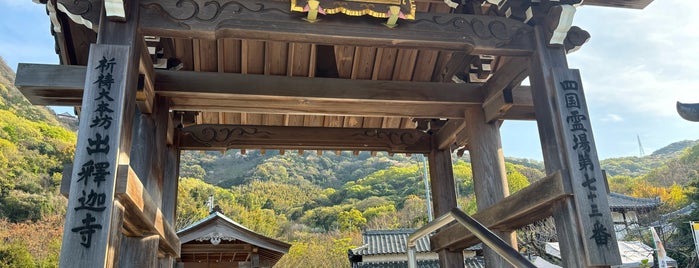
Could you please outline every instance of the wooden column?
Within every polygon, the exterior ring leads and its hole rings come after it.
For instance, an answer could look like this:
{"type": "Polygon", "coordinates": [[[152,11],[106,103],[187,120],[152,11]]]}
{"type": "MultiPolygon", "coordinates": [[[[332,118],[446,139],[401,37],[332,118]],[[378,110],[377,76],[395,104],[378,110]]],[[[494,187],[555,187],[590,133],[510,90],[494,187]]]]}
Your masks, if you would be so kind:
{"type": "MultiPolygon", "coordinates": [[[[509,194],[504,157],[502,149],[499,127],[497,121],[492,123],[486,123],[483,109],[477,107],[468,109],[465,116],[466,120],[468,136],[470,140],[468,148],[471,159],[475,192],[478,211],[482,211],[498,202],[509,194]]],[[[484,250],[486,265],[489,267],[512,267],[507,262],[491,249],[486,247],[484,250]]],[[[517,249],[516,234],[513,232],[494,232],[506,242],[517,249]]]]}
{"type": "MultiPolygon", "coordinates": [[[[448,212],[453,208],[457,207],[455,187],[451,157],[451,153],[449,149],[445,150],[440,150],[435,146],[433,141],[433,148],[428,157],[430,176],[430,184],[432,195],[434,214],[436,218],[448,212]]],[[[453,268],[464,267],[464,260],[463,251],[454,252],[444,249],[437,252],[439,256],[440,267],[448,267],[453,268]]]]}
{"type": "Polygon", "coordinates": [[[135,93],[137,85],[138,53],[132,44],[137,34],[138,18],[138,5],[131,1],[129,17],[125,23],[110,22],[102,13],[98,42],[90,47],[80,120],[76,154],[70,180],[71,184],[60,259],[60,267],[114,267],[117,262],[124,260],[120,244],[122,240],[121,228],[124,209],[114,197],[118,165],[128,164],[131,142],[131,129],[134,107],[135,93]]]}
{"type": "Polygon", "coordinates": [[[576,71],[568,69],[565,52],[562,46],[548,46],[547,33],[548,26],[535,25],[536,51],[530,63],[530,78],[539,132],[547,174],[560,171],[566,191],[573,192],[574,196],[556,204],[553,209],[564,267],[607,267],[621,263],[605,189],[591,129],[580,78],[576,71]]]}

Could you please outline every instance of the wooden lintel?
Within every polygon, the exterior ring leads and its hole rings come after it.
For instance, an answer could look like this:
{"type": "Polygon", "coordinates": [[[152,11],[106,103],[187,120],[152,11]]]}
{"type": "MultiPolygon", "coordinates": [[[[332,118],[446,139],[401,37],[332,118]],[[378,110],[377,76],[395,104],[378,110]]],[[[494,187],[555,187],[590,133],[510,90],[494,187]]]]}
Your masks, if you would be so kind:
{"type": "Polygon", "coordinates": [[[226,244],[222,243],[213,247],[211,244],[182,244],[181,254],[183,255],[187,254],[208,253],[226,253],[230,254],[243,253],[249,253],[253,251],[252,245],[248,244],[226,244]]]}
{"type": "Polygon", "coordinates": [[[393,153],[429,153],[431,147],[429,135],[418,130],[394,129],[368,129],[346,128],[300,127],[285,127],[226,125],[196,125],[180,129],[179,134],[179,149],[184,150],[221,150],[246,148],[269,149],[277,149],[281,148],[292,149],[317,150],[355,151],[385,151],[393,153]]]}
{"type": "MultiPolygon", "coordinates": [[[[367,46],[405,48],[442,49],[492,55],[529,55],[533,52],[532,27],[524,23],[502,17],[478,15],[423,13],[418,12],[413,20],[401,20],[396,28],[390,29],[382,25],[383,19],[339,15],[323,16],[319,22],[311,24],[303,19],[307,13],[290,11],[289,3],[261,0],[217,1],[187,1],[183,4],[177,1],[141,0],[140,23],[141,32],[146,35],[165,37],[211,39],[232,38],[320,44],[325,45],[367,46]]],[[[92,26],[98,24],[99,0],[74,1],[70,0],[57,0],[61,10],[78,23],[92,26]]]]}
{"type": "MultiPolygon", "coordinates": [[[[320,114],[366,116],[408,116],[418,118],[463,118],[463,110],[469,106],[482,105],[481,85],[448,83],[336,79],[330,78],[315,78],[176,71],[156,70],[153,75],[155,93],[161,96],[170,97],[171,110],[212,111],[307,114],[320,114]]],[[[82,104],[82,89],[85,77],[85,66],[31,64],[19,64],[15,84],[31,103],[37,105],[78,106],[82,104]]],[[[533,106],[529,87],[518,87],[513,91],[515,102],[511,110],[501,115],[498,119],[518,119],[529,120],[533,119],[533,106]]],[[[508,86],[503,83],[492,84],[487,83],[483,86],[489,89],[508,86]]]]}
{"type": "Polygon", "coordinates": [[[166,254],[175,257],[179,257],[180,253],[179,239],[172,226],[164,219],[161,211],[154,202],[136,174],[128,165],[119,165],[117,171],[117,179],[115,193],[116,198],[124,205],[126,217],[124,219],[124,226],[127,233],[134,234],[157,234],[160,238],[159,249],[166,254]]]}
{"type": "MultiPolygon", "coordinates": [[[[569,196],[573,193],[567,192],[564,188],[562,179],[560,172],[556,172],[505,198],[494,205],[475,214],[472,217],[491,230],[506,231],[512,231],[526,225],[537,221],[552,215],[552,204],[569,196]]],[[[432,251],[438,251],[443,249],[460,250],[476,244],[480,242],[477,238],[462,225],[452,225],[440,231],[431,238],[432,251]]]]}
{"type": "Polygon", "coordinates": [[[154,97],[155,97],[154,80],[155,82],[155,72],[153,67],[153,63],[150,56],[145,40],[141,36],[140,45],[140,49],[141,53],[139,63],[139,72],[143,77],[143,87],[139,87],[136,93],[136,102],[141,112],[148,114],[152,113],[154,97]]]}

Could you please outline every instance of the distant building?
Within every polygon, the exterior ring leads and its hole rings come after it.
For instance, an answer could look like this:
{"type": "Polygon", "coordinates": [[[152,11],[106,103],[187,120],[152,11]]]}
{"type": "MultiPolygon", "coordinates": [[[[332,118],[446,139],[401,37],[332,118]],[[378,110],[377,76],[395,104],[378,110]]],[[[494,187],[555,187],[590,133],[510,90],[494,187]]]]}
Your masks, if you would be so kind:
{"type": "Polygon", "coordinates": [[[608,195],[609,206],[611,210],[617,239],[621,240],[627,235],[628,231],[638,229],[639,216],[648,213],[653,210],[657,209],[660,205],[660,197],[652,198],[637,198],[611,192],[608,195]]]}
{"type": "Polygon", "coordinates": [[[269,268],[275,265],[288,251],[291,245],[259,234],[235,222],[214,209],[209,216],[177,232],[180,239],[181,247],[181,253],[175,267],[181,268],[269,268]]]}

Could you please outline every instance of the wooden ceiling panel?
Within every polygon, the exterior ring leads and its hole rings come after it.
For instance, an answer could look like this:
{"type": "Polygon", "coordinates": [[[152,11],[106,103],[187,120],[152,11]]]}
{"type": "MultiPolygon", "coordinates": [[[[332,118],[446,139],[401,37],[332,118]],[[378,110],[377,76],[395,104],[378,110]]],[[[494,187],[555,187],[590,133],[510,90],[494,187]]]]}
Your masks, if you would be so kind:
{"type": "Polygon", "coordinates": [[[415,68],[412,81],[423,82],[427,82],[431,81],[433,72],[434,72],[437,61],[439,55],[439,51],[435,50],[420,50],[415,64],[415,68]]]}
{"type": "Polygon", "coordinates": [[[250,113],[246,113],[246,124],[249,125],[264,125],[263,122],[262,114],[250,113]]]}
{"type": "Polygon", "coordinates": [[[310,63],[315,62],[315,51],[315,45],[311,44],[297,43],[293,43],[289,45],[289,64],[288,70],[289,72],[288,76],[295,76],[308,77],[316,71],[311,68],[313,65],[310,63]]]}
{"type": "Polygon", "coordinates": [[[382,124],[383,118],[379,117],[365,117],[363,121],[363,123],[362,127],[365,128],[381,128],[382,124]]]}
{"type": "Polygon", "coordinates": [[[349,116],[344,118],[344,122],[343,127],[350,128],[361,128],[363,125],[364,118],[362,117],[349,116]]]}
{"type": "Polygon", "coordinates": [[[376,61],[373,69],[372,80],[392,80],[393,74],[393,70],[396,60],[398,50],[393,48],[377,48],[376,61]]]}
{"type": "Polygon", "coordinates": [[[325,127],[343,127],[345,117],[341,116],[324,116],[324,120],[323,125],[325,127]]]}
{"type": "Polygon", "coordinates": [[[262,124],[268,126],[285,126],[287,121],[284,115],[278,114],[262,114],[261,116],[262,120],[262,124]]]}
{"type": "Polygon", "coordinates": [[[194,71],[214,72],[218,71],[218,55],[217,42],[214,40],[210,40],[198,39],[193,41],[194,55],[194,71]]]}
{"type": "Polygon", "coordinates": [[[228,39],[223,39],[219,42],[220,60],[222,62],[218,63],[223,66],[222,72],[233,73],[241,73],[241,46],[242,41],[241,40],[226,38],[228,39]]]}
{"type": "Polygon", "coordinates": [[[239,113],[223,113],[223,124],[240,125],[242,125],[241,118],[241,114],[239,113]]]}
{"type": "Polygon", "coordinates": [[[203,124],[219,124],[220,122],[220,114],[222,113],[216,112],[200,112],[198,116],[198,123],[203,124]]]}
{"type": "Polygon", "coordinates": [[[324,118],[323,116],[307,115],[308,116],[304,116],[304,122],[303,126],[310,127],[322,127],[324,123],[324,118]]]}
{"type": "Polygon", "coordinates": [[[264,74],[265,60],[265,41],[243,40],[242,43],[242,66],[241,70],[243,74],[264,74]]]}
{"type": "Polygon", "coordinates": [[[376,53],[377,49],[372,47],[357,47],[355,51],[352,73],[352,79],[371,79],[376,58],[376,53]]]}
{"type": "Polygon", "coordinates": [[[382,124],[382,128],[400,128],[401,126],[401,124],[402,118],[398,117],[384,117],[383,120],[382,124]]]}
{"type": "Polygon", "coordinates": [[[418,53],[418,50],[414,49],[399,49],[398,53],[397,53],[395,62],[392,80],[403,81],[411,81],[413,76],[413,71],[414,71],[418,53]]]}
{"type": "Polygon", "coordinates": [[[354,58],[355,48],[354,46],[335,46],[334,48],[336,64],[339,77],[348,79],[351,78],[352,74],[354,58]]]}
{"type": "Polygon", "coordinates": [[[271,42],[266,42],[265,47],[264,61],[265,61],[264,73],[271,75],[287,75],[287,63],[289,50],[288,43],[282,42],[271,42]]]}
{"type": "Polygon", "coordinates": [[[288,125],[291,126],[304,126],[304,117],[306,116],[298,115],[288,115],[288,125]]]}
{"type": "Polygon", "coordinates": [[[188,39],[174,38],[175,50],[175,57],[181,61],[183,65],[182,70],[190,71],[194,71],[193,46],[193,40],[188,39]]]}

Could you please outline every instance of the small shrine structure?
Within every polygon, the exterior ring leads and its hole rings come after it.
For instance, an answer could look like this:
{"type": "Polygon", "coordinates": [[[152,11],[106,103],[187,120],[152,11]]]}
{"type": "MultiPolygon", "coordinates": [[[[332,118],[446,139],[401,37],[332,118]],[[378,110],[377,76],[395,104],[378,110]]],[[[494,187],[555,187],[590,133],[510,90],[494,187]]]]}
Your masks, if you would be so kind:
{"type": "Polygon", "coordinates": [[[471,223],[446,226],[430,237],[432,251],[438,253],[441,267],[463,267],[462,249],[483,241],[485,262],[488,267],[507,267],[517,256],[514,229],[551,215],[555,219],[564,267],[608,267],[621,264],[612,220],[579,71],[568,67],[566,55],[581,47],[591,35],[571,22],[578,5],[642,9],[653,0],[350,0],[34,0],[45,5],[55,39],[60,65],[19,64],[15,84],[32,104],[74,106],[81,115],[75,160],[62,185],[69,197],[60,262],[61,267],[168,267],[183,253],[173,226],[176,215],[179,151],[184,150],[271,149],[282,150],[386,151],[390,153],[424,154],[428,157],[435,216],[460,215],[471,223]],[[536,120],[548,177],[509,196],[499,127],[506,120],[536,120]],[[470,152],[478,213],[469,217],[456,208],[451,152],[470,152]],[[528,76],[530,87],[520,84],[528,76]]]}
{"type": "Polygon", "coordinates": [[[177,232],[180,242],[181,253],[175,264],[175,268],[271,268],[287,253],[291,245],[281,241],[261,235],[233,221],[215,209],[209,216],[177,232]]]}

